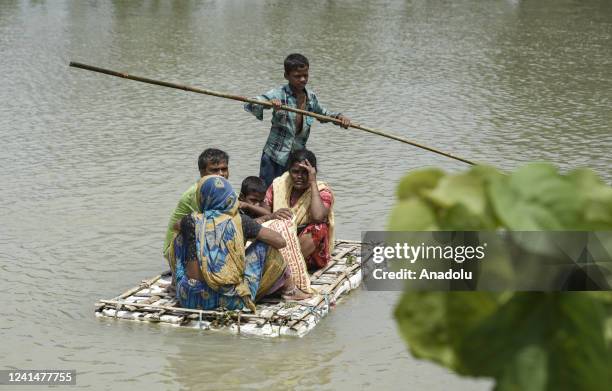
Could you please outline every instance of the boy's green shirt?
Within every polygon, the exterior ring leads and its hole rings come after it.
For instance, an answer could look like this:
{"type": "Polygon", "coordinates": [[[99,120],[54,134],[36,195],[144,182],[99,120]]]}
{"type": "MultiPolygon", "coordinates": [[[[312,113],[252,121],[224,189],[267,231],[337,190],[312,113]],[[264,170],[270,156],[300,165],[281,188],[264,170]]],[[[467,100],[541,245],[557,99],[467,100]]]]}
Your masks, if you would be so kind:
{"type": "Polygon", "coordinates": [[[197,182],[186,191],[182,195],[176,207],[171,216],[169,221],[165,240],[163,250],[164,257],[167,257],[167,252],[175,232],[173,228],[176,222],[177,222],[185,216],[190,214],[193,212],[198,212],[199,210],[197,203],[196,196],[197,182]]]}

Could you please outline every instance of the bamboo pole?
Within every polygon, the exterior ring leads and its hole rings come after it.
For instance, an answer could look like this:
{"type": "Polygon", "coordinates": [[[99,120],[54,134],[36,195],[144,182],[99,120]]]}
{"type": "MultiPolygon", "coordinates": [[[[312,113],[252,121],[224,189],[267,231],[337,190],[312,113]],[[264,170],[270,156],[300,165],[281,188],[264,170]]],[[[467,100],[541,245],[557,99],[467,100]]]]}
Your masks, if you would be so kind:
{"type": "MultiPolygon", "coordinates": [[[[141,77],[81,63],[75,62],[70,62],[69,66],[118,77],[146,83],[198,93],[213,96],[261,105],[271,108],[274,107],[272,103],[244,97],[244,96],[222,93],[210,90],[204,89],[141,77]]],[[[367,127],[351,122],[350,127],[381,136],[414,146],[440,155],[472,165],[476,164],[469,160],[454,155],[407,139],[403,137],[379,130],[367,127]]],[[[281,109],[316,118],[323,121],[330,122],[340,125],[342,121],[335,118],[283,105],[279,108],[281,109]]]]}
{"type": "Polygon", "coordinates": [[[134,287],[123,293],[119,296],[115,298],[117,300],[124,299],[141,290],[144,289],[151,287],[156,281],[160,279],[162,275],[160,274],[148,280],[143,280],[138,286],[134,287]]]}

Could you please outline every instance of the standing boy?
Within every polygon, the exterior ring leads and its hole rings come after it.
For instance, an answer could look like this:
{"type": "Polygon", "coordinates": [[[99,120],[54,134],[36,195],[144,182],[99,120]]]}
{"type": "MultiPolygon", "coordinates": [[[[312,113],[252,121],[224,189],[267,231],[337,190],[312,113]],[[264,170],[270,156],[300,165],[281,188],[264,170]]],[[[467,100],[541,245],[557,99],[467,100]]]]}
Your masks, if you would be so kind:
{"type": "MultiPolygon", "coordinates": [[[[283,105],[336,118],[342,121],[341,126],[347,129],[350,124],[350,119],[337,112],[331,112],[320,105],[314,92],[306,89],[309,73],[309,62],[303,55],[295,53],[289,55],[284,62],[284,76],[288,84],[256,97],[257,100],[268,101],[274,105],[271,130],[262,154],[260,168],[260,176],[264,181],[266,186],[270,186],[273,180],[284,173],[289,154],[293,151],[305,148],[314,118],[278,109],[283,105]]],[[[263,120],[263,111],[266,107],[255,104],[248,103],[244,105],[246,111],[250,112],[260,120],[263,120]]]]}

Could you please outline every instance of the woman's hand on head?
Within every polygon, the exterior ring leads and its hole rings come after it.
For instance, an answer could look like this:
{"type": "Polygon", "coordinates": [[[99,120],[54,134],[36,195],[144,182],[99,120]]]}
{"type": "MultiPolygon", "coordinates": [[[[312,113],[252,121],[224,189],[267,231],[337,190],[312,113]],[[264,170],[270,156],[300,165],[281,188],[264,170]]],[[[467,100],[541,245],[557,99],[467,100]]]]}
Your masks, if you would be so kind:
{"type": "Polygon", "coordinates": [[[308,182],[311,183],[316,183],[316,168],[313,167],[308,160],[305,160],[297,164],[308,172],[308,182]]]}

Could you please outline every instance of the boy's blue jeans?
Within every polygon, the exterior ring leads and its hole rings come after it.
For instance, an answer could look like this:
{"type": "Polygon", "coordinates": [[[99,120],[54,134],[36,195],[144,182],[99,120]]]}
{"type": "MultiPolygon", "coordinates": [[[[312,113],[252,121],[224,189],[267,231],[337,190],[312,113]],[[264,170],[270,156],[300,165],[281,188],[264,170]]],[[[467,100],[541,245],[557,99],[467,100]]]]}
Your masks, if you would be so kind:
{"type": "Polygon", "coordinates": [[[275,178],[281,176],[285,171],[285,167],[273,161],[266,153],[262,153],[259,177],[265,182],[266,188],[270,186],[275,178]]]}

